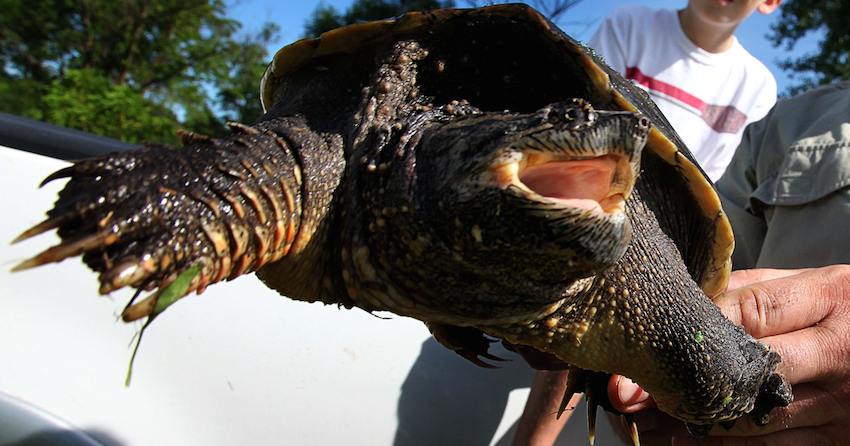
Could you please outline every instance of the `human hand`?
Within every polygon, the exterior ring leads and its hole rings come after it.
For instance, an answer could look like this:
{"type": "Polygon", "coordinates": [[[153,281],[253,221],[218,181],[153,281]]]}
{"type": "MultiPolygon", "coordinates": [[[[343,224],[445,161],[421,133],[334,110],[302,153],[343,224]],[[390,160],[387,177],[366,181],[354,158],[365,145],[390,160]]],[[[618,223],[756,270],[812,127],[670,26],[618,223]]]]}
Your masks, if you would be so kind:
{"type": "MultiPolygon", "coordinates": [[[[688,436],[683,424],[655,410],[640,413],[636,417],[644,444],[669,444],[671,436],[673,445],[833,445],[846,444],[850,438],[850,266],[843,265],[806,270],[753,270],[733,273],[731,285],[738,288],[719,296],[715,301],[726,316],[778,352],[783,359],[778,368],[793,386],[795,401],[787,407],[773,409],[768,425],[758,427],[748,418],[741,418],[730,430],[714,426],[709,437],[695,438],[688,436]]],[[[651,398],[631,381],[615,376],[609,382],[608,394],[613,405],[623,412],[634,413],[653,405],[651,398]]]]}

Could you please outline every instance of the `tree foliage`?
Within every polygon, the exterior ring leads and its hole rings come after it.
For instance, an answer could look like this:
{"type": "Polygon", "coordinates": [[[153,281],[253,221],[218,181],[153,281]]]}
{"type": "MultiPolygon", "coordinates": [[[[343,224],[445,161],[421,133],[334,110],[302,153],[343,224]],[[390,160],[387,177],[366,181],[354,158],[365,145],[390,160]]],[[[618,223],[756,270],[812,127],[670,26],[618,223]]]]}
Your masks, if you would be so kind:
{"type": "Polygon", "coordinates": [[[847,30],[847,20],[850,16],[850,2],[839,0],[784,0],[778,21],[772,25],[769,37],[775,46],[783,46],[790,52],[799,40],[809,35],[819,35],[818,50],[814,53],[807,54],[797,57],[790,57],[780,63],[781,68],[796,74],[795,84],[789,89],[791,94],[819,85],[823,85],[839,80],[850,79],[850,34],[847,30]]]}
{"type": "Polygon", "coordinates": [[[92,69],[69,69],[61,79],[56,79],[51,83],[42,99],[45,106],[45,113],[41,118],[58,125],[85,130],[92,133],[122,139],[128,142],[157,141],[172,139],[178,127],[174,114],[169,109],[146,99],[127,84],[117,84],[111,81],[102,74],[92,69]]]}
{"type": "Polygon", "coordinates": [[[266,45],[274,36],[277,28],[268,24],[254,36],[239,35],[239,22],[227,18],[224,0],[56,0],[34,1],[0,0],[0,110],[124,139],[131,142],[173,133],[175,116],[179,118],[179,125],[201,132],[221,133],[224,119],[250,121],[260,116],[257,85],[266,61],[266,45]],[[123,118],[130,111],[137,114],[135,124],[123,118]],[[119,98],[128,104],[123,112],[116,108],[119,98]]]}

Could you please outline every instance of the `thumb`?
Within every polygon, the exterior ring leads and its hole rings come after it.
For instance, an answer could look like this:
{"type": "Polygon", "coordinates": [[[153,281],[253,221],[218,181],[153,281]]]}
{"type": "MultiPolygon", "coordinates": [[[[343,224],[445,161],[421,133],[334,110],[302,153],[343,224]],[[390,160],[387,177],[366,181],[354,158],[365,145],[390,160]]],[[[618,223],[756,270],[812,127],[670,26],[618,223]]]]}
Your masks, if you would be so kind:
{"type": "Polygon", "coordinates": [[[632,413],[640,411],[646,408],[655,406],[654,399],[637,384],[630,379],[620,375],[612,375],[608,383],[607,391],[609,400],[614,408],[623,413],[632,413]]]}

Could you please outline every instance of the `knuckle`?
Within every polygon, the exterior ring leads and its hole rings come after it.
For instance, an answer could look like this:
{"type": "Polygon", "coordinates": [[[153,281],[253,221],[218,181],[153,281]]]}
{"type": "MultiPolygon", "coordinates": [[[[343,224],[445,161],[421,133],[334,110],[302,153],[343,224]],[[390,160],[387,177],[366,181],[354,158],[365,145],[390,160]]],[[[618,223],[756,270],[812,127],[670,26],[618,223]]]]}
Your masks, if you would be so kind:
{"type": "Polygon", "coordinates": [[[738,311],[740,312],[741,324],[749,333],[756,337],[760,337],[766,332],[768,327],[779,319],[781,314],[781,307],[778,301],[769,290],[760,285],[753,285],[742,290],[739,300],[738,311]]]}
{"type": "Polygon", "coordinates": [[[816,338],[817,347],[816,349],[822,357],[820,362],[823,368],[832,369],[836,371],[844,371],[844,374],[850,374],[850,370],[846,370],[850,364],[850,327],[845,326],[833,326],[830,324],[820,324],[819,334],[816,338]]]}
{"type": "Polygon", "coordinates": [[[837,293],[842,297],[850,297],[850,265],[832,265],[824,268],[827,283],[834,285],[837,289],[837,293]]]}

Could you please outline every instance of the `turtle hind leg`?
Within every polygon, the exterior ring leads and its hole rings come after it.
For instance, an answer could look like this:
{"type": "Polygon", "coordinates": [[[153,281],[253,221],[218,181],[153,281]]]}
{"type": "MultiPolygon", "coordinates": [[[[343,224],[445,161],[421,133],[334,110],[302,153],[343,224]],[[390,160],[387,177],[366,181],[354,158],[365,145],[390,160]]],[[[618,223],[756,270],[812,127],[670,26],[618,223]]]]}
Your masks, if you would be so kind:
{"type": "Polygon", "coordinates": [[[595,421],[597,408],[600,407],[606,411],[615,415],[620,415],[623,426],[626,433],[633,446],[640,446],[640,441],[638,427],[631,414],[625,414],[616,409],[612,404],[608,396],[608,385],[612,374],[601,372],[597,372],[574,368],[570,374],[570,378],[583,385],[586,398],[588,414],[588,432],[590,445],[593,445],[595,440],[596,426],[595,421]]]}
{"type": "Polygon", "coordinates": [[[489,353],[489,345],[496,340],[487,337],[480,330],[470,327],[463,327],[434,323],[426,323],[426,325],[437,342],[453,351],[474,364],[480,367],[487,368],[497,368],[497,366],[487,362],[484,359],[501,362],[507,360],[489,353]]]}

